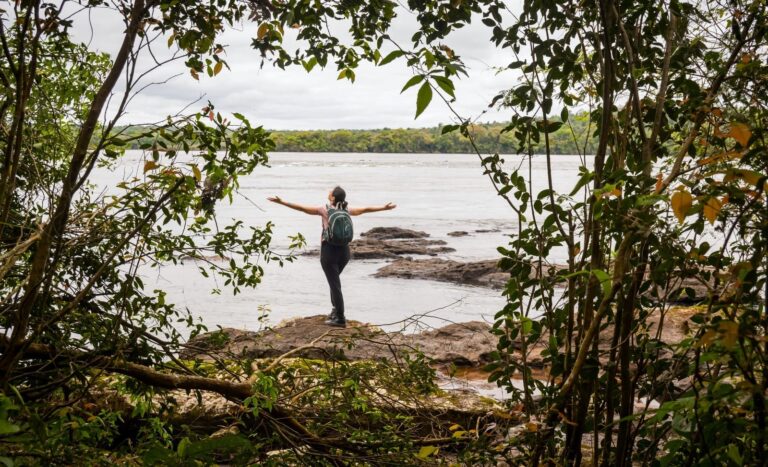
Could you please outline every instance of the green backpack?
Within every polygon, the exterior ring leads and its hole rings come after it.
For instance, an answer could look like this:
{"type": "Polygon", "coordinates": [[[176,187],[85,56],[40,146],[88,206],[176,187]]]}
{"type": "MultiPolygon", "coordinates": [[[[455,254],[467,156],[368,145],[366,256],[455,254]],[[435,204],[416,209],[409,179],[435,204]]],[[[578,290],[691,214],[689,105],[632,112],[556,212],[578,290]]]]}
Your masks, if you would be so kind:
{"type": "Polygon", "coordinates": [[[328,217],[328,228],[323,231],[323,239],[333,245],[341,246],[349,244],[353,237],[353,226],[351,217],[349,213],[346,209],[338,209],[327,205],[328,217]]]}

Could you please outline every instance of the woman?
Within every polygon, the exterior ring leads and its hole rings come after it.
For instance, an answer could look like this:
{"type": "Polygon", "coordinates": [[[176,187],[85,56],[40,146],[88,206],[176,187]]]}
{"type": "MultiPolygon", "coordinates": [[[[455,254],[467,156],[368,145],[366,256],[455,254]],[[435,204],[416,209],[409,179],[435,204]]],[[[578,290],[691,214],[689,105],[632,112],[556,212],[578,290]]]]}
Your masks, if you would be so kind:
{"type": "Polygon", "coordinates": [[[341,288],[340,275],[350,258],[350,252],[349,245],[334,245],[327,241],[328,219],[328,211],[330,207],[347,210],[351,216],[356,216],[367,213],[394,209],[396,205],[391,203],[381,206],[354,208],[347,209],[346,192],[339,185],[328,192],[328,200],[330,204],[318,207],[305,206],[285,201],[277,196],[267,198],[268,200],[311,215],[321,215],[323,231],[320,256],[321,264],[329,285],[331,294],[332,310],[326,324],[338,327],[346,327],[344,303],[341,288]]]}

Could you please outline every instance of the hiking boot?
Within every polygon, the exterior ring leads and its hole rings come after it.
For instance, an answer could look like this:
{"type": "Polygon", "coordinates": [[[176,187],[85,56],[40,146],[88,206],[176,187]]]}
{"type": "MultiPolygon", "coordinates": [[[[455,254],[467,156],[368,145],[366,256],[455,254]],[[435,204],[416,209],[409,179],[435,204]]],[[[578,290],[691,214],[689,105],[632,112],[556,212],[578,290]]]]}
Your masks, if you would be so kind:
{"type": "Polygon", "coordinates": [[[342,317],[335,316],[331,319],[325,320],[325,324],[329,326],[345,328],[346,326],[346,320],[342,317]]]}

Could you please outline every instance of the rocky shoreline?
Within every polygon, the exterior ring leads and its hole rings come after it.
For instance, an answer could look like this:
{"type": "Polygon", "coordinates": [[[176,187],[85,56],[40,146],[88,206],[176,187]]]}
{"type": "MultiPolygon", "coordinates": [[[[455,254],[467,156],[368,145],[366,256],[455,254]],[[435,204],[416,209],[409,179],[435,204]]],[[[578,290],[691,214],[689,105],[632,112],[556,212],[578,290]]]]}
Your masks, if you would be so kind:
{"type": "MultiPolygon", "coordinates": [[[[185,360],[196,360],[204,362],[276,359],[286,357],[328,361],[381,361],[396,365],[413,358],[422,356],[437,371],[437,380],[445,382],[451,379],[471,382],[466,389],[478,393],[490,391],[495,385],[487,383],[488,374],[482,368],[494,361],[493,353],[497,351],[498,336],[494,334],[491,324],[480,321],[457,323],[413,333],[394,331],[388,332],[374,325],[350,320],[346,328],[333,328],[325,325],[326,316],[316,315],[292,319],[260,331],[252,331],[227,328],[199,335],[190,340],[179,357],[185,360]]],[[[648,318],[650,334],[655,334],[661,321],[665,323],[659,336],[660,341],[667,344],[677,344],[693,332],[688,319],[700,310],[695,307],[676,307],[665,311],[663,316],[658,312],[648,318]]],[[[535,373],[547,370],[544,355],[549,338],[545,333],[535,344],[526,347],[526,363],[535,373]]],[[[611,344],[611,330],[607,329],[599,335],[598,346],[607,351],[611,344]]],[[[518,349],[507,357],[522,360],[521,346],[513,347],[518,349]]]]}
{"type": "MultiPolygon", "coordinates": [[[[350,245],[352,259],[362,260],[371,259],[396,259],[408,255],[433,256],[443,253],[456,252],[454,248],[448,247],[446,241],[429,239],[430,234],[421,231],[417,231],[395,227],[377,227],[361,234],[359,239],[353,240],[350,245]]],[[[319,249],[306,251],[306,255],[319,255],[319,249]]]]}
{"type": "MultiPolygon", "coordinates": [[[[430,238],[430,233],[395,227],[376,227],[360,234],[359,238],[350,243],[352,260],[386,259],[391,261],[373,274],[374,277],[431,280],[464,285],[503,289],[510,276],[498,264],[498,260],[493,259],[465,262],[441,258],[437,255],[456,252],[446,241],[430,238]]],[[[691,305],[700,302],[707,297],[712,284],[708,284],[692,279],[682,279],[678,284],[669,284],[665,287],[658,286],[644,292],[645,296],[652,300],[663,298],[666,302],[681,305],[691,305]]],[[[548,275],[568,268],[564,265],[547,264],[548,275]]],[[[467,231],[453,231],[446,235],[453,238],[473,235],[467,231]]],[[[499,232],[499,229],[477,229],[473,233],[484,233],[499,232]]],[[[303,254],[310,255],[318,255],[320,250],[312,250],[303,254]]],[[[536,274],[535,267],[531,274],[536,274]]]]}
{"type": "Polygon", "coordinates": [[[377,271],[373,277],[391,277],[434,280],[459,284],[489,287],[497,289],[502,289],[509,279],[509,274],[501,270],[497,264],[498,260],[490,260],[471,262],[461,262],[438,258],[416,260],[409,258],[403,258],[390,263],[377,271]]]}
{"type": "Polygon", "coordinates": [[[349,320],[346,328],[332,328],[327,326],[323,314],[284,321],[275,327],[259,331],[251,331],[226,328],[214,332],[202,334],[190,340],[186,350],[180,354],[180,358],[205,360],[222,359],[253,359],[276,358],[289,353],[293,357],[324,360],[383,360],[395,362],[416,351],[420,352],[434,364],[446,364],[458,366],[481,366],[491,361],[490,354],[496,350],[497,339],[488,323],[477,321],[450,324],[440,328],[414,333],[387,332],[376,326],[356,321],[349,320]]]}

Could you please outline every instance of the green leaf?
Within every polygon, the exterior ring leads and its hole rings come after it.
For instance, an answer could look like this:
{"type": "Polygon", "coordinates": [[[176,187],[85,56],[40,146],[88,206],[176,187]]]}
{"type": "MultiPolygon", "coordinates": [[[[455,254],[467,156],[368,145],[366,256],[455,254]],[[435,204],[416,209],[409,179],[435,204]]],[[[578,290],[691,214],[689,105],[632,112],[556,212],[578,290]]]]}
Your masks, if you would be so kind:
{"type": "Polygon", "coordinates": [[[607,298],[610,294],[612,289],[612,282],[610,277],[605,271],[599,270],[592,270],[592,273],[599,281],[603,291],[603,299],[607,298]]]}
{"type": "Polygon", "coordinates": [[[385,65],[402,56],[406,54],[402,51],[400,50],[396,50],[392,52],[391,52],[382,59],[378,64],[378,66],[382,66],[385,65]]]}
{"type": "Polygon", "coordinates": [[[522,318],[521,319],[521,326],[524,334],[530,334],[531,331],[533,326],[533,321],[529,318],[524,317],[522,318]]]}
{"type": "Polygon", "coordinates": [[[189,438],[185,437],[179,443],[177,448],[177,452],[180,457],[184,458],[187,449],[191,444],[191,442],[189,438]]]}
{"type": "Polygon", "coordinates": [[[447,125],[443,126],[441,130],[441,134],[446,134],[457,130],[460,126],[461,125],[452,124],[451,125],[447,125]]]}
{"type": "Polygon", "coordinates": [[[311,57],[308,61],[302,62],[302,64],[304,68],[307,72],[311,72],[315,65],[316,66],[318,62],[316,57],[311,57]]]}
{"type": "Polygon", "coordinates": [[[0,419],[0,435],[6,435],[16,433],[20,430],[20,427],[5,420],[0,419]]]}
{"type": "Polygon", "coordinates": [[[454,86],[451,80],[445,77],[441,76],[433,76],[434,80],[440,88],[453,98],[455,98],[454,90],[454,86]]]}
{"type": "Polygon", "coordinates": [[[432,99],[432,90],[430,84],[426,81],[421,87],[418,92],[415,118],[418,118],[421,113],[427,108],[432,99]]]}
{"type": "Polygon", "coordinates": [[[734,445],[735,444],[730,444],[728,447],[727,454],[737,465],[741,465],[743,464],[743,460],[739,450],[738,446],[734,445]]]}
{"type": "Polygon", "coordinates": [[[574,197],[579,191],[583,187],[593,179],[593,173],[589,171],[585,171],[582,175],[577,183],[572,190],[569,195],[574,197]]]}
{"type": "Polygon", "coordinates": [[[424,80],[424,75],[416,75],[409,80],[402,89],[401,93],[408,89],[409,88],[419,83],[424,80]]]}

